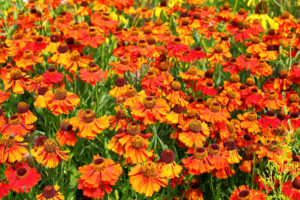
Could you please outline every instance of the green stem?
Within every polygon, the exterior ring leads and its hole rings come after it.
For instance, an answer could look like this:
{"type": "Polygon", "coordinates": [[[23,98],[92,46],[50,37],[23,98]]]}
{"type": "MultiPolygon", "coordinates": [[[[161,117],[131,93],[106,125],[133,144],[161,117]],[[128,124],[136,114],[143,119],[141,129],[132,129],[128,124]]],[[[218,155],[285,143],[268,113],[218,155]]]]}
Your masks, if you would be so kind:
{"type": "Polygon", "coordinates": [[[210,184],[210,185],[214,199],[215,199],[215,193],[213,185],[213,180],[211,172],[210,175],[210,182],[209,180],[210,184]]]}

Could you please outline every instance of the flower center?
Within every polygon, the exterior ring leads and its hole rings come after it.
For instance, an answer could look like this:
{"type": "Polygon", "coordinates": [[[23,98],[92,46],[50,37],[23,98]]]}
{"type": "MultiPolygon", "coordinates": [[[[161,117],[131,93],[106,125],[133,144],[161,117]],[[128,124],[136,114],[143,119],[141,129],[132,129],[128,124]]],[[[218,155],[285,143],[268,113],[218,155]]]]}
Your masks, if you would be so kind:
{"type": "Polygon", "coordinates": [[[27,59],[31,59],[33,56],[33,52],[30,50],[26,50],[23,55],[24,58],[27,59]]]}
{"type": "Polygon", "coordinates": [[[61,121],[60,125],[60,129],[63,131],[68,131],[72,130],[73,126],[69,123],[69,119],[65,119],[61,121]]]}
{"type": "Polygon", "coordinates": [[[68,51],[68,47],[65,45],[60,45],[57,50],[58,50],[58,52],[62,54],[62,53],[66,53],[68,51]]]}
{"type": "Polygon", "coordinates": [[[181,105],[177,104],[176,103],[172,109],[172,111],[173,111],[178,114],[182,113],[184,109],[181,105]]]}
{"type": "Polygon", "coordinates": [[[211,103],[209,107],[209,109],[213,112],[217,113],[217,112],[221,111],[221,105],[219,103],[215,102],[213,103],[211,103]]]}
{"type": "Polygon", "coordinates": [[[131,144],[132,142],[132,146],[136,149],[140,149],[144,146],[145,142],[143,138],[141,136],[137,135],[135,135],[132,139],[131,144]]]}
{"type": "Polygon", "coordinates": [[[291,103],[295,103],[299,102],[299,98],[297,94],[291,94],[289,97],[289,102],[291,103]]]}
{"type": "Polygon", "coordinates": [[[56,150],[58,146],[55,140],[51,139],[47,139],[44,143],[44,147],[47,152],[50,153],[54,153],[56,150]]]}
{"type": "Polygon", "coordinates": [[[275,112],[271,110],[269,111],[267,111],[266,115],[269,117],[274,117],[275,116],[275,112]]]}
{"type": "Polygon", "coordinates": [[[135,135],[139,133],[140,132],[140,128],[139,124],[138,124],[134,122],[130,123],[127,125],[127,132],[132,135],[135,135]]]}
{"type": "Polygon", "coordinates": [[[155,22],[156,27],[157,26],[161,26],[163,23],[164,22],[160,19],[156,19],[155,22]]]}
{"type": "Polygon", "coordinates": [[[200,132],[202,130],[201,121],[196,119],[194,119],[190,122],[189,127],[189,128],[191,131],[197,133],[195,132],[200,132]]]}
{"type": "Polygon", "coordinates": [[[106,160],[102,158],[98,158],[94,160],[92,165],[94,170],[97,171],[102,171],[107,168],[108,165],[106,160]]]}
{"type": "Polygon", "coordinates": [[[80,53],[76,50],[71,53],[71,57],[72,61],[78,61],[80,58],[80,53]]]}
{"type": "Polygon", "coordinates": [[[216,45],[214,49],[214,52],[217,53],[222,53],[223,51],[222,47],[220,45],[216,45]]]}
{"type": "Polygon", "coordinates": [[[214,144],[210,144],[208,148],[208,153],[211,155],[218,155],[221,151],[220,146],[218,144],[212,143],[214,144]]]}
{"type": "Polygon", "coordinates": [[[97,64],[91,63],[88,67],[88,71],[90,72],[94,72],[98,71],[99,68],[97,64]]]}
{"type": "Polygon", "coordinates": [[[25,178],[27,176],[28,172],[26,168],[22,167],[21,167],[17,169],[16,172],[17,177],[21,179],[21,178],[25,178]]]}
{"type": "Polygon", "coordinates": [[[123,65],[128,65],[130,61],[131,60],[127,57],[122,56],[120,59],[120,63],[123,65]]]}
{"type": "Polygon", "coordinates": [[[143,104],[146,109],[151,109],[155,107],[156,103],[156,99],[154,97],[148,96],[150,97],[145,97],[143,100],[143,104]]]}
{"type": "Polygon", "coordinates": [[[48,91],[48,87],[46,86],[40,86],[38,89],[38,95],[43,95],[48,91]]]}
{"type": "Polygon", "coordinates": [[[13,80],[17,80],[21,78],[22,77],[22,73],[21,70],[17,69],[12,69],[10,72],[11,79],[13,80]]]}
{"type": "Polygon", "coordinates": [[[43,189],[42,196],[47,199],[51,199],[55,197],[56,193],[57,193],[54,187],[49,185],[47,186],[43,189]]]}
{"type": "Polygon", "coordinates": [[[255,36],[252,38],[252,43],[255,44],[259,44],[260,42],[260,38],[255,36]]]}
{"type": "Polygon", "coordinates": [[[270,100],[274,100],[277,99],[278,95],[274,92],[270,92],[268,96],[269,101],[270,100]]]}
{"type": "Polygon", "coordinates": [[[253,86],[255,84],[255,80],[253,78],[249,77],[248,79],[247,77],[246,84],[248,86],[253,86]]]}
{"type": "Polygon", "coordinates": [[[18,103],[17,107],[17,111],[21,114],[26,113],[29,109],[29,108],[28,104],[24,102],[19,102],[21,103],[18,103]]]}
{"type": "Polygon", "coordinates": [[[205,148],[201,147],[198,147],[194,150],[193,155],[194,157],[198,159],[203,159],[207,156],[207,152],[205,148]]]}
{"type": "Polygon", "coordinates": [[[144,28],[144,32],[145,34],[149,34],[152,33],[152,28],[149,26],[148,26],[144,28]]]}
{"type": "Polygon", "coordinates": [[[253,160],[253,153],[249,152],[246,152],[244,156],[244,160],[249,161],[253,160]]]}
{"type": "Polygon", "coordinates": [[[191,66],[188,70],[188,73],[192,75],[196,75],[198,70],[197,69],[195,66],[191,66]]]}
{"type": "Polygon", "coordinates": [[[292,119],[297,119],[299,115],[297,112],[293,112],[293,114],[292,112],[290,116],[291,118],[292,119]]]}
{"type": "Polygon", "coordinates": [[[118,110],[116,114],[116,117],[119,119],[126,119],[126,114],[125,110],[121,109],[123,110],[118,110]]]}
{"type": "Polygon", "coordinates": [[[298,177],[296,177],[292,183],[292,186],[298,190],[300,190],[300,178],[298,177]]]}
{"type": "Polygon", "coordinates": [[[280,150],[280,146],[277,142],[277,141],[274,140],[272,141],[268,144],[268,149],[273,152],[278,152],[280,150]]]}
{"type": "Polygon", "coordinates": [[[288,12],[284,11],[282,14],[282,19],[288,19],[290,15],[288,12]]]}
{"type": "Polygon", "coordinates": [[[187,112],[188,116],[191,118],[195,117],[197,114],[197,110],[192,108],[190,109],[188,109],[187,112]]]}
{"type": "Polygon", "coordinates": [[[167,150],[162,151],[160,155],[160,160],[163,161],[163,162],[168,164],[173,162],[175,159],[175,155],[173,151],[169,149],[165,149],[167,150]]]}
{"type": "Polygon", "coordinates": [[[235,74],[236,75],[232,75],[230,78],[230,80],[232,83],[236,83],[240,81],[240,79],[239,75],[235,74]]]}
{"type": "Polygon", "coordinates": [[[282,79],[286,79],[288,76],[288,72],[285,70],[281,70],[279,73],[279,78],[282,79]]]}
{"type": "Polygon", "coordinates": [[[12,147],[15,142],[15,138],[13,134],[6,133],[8,134],[4,134],[1,139],[1,142],[3,146],[8,148],[12,147]]]}
{"type": "Polygon", "coordinates": [[[126,92],[126,96],[130,98],[135,96],[137,92],[135,88],[133,87],[129,87],[126,92]]]}
{"type": "Polygon", "coordinates": [[[189,23],[189,18],[183,18],[182,20],[182,24],[183,26],[187,26],[189,23]]]}
{"type": "Polygon", "coordinates": [[[255,121],[257,118],[257,113],[253,111],[250,111],[248,114],[247,119],[250,121],[255,121]]]}
{"type": "Polygon", "coordinates": [[[142,167],[142,171],[145,176],[150,177],[155,176],[155,175],[157,171],[156,166],[153,162],[149,161],[145,163],[142,167]]]}
{"type": "Polygon", "coordinates": [[[228,89],[227,94],[229,98],[234,99],[237,95],[236,91],[234,90],[236,89],[228,89]]]}
{"type": "Polygon", "coordinates": [[[95,114],[92,110],[88,109],[84,111],[82,118],[85,123],[89,123],[93,122],[95,118],[95,114]]]}
{"type": "Polygon", "coordinates": [[[57,88],[54,93],[55,98],[58,100],[62,100],[66,99],[67,95],[67,91],[63,88],[57,88]]]}
{"type": "Polygon", "coordinates": [[[13,125],[17,125],[17,124],[21,123],[21,119],[19,115],[15,114],[13,115],[9,118],[9,124],[13,125]]]}
{"type": "Polygon", "coordinates": [[[115,85],[119,87],[124,87],[122,86],[126,85],[126,79],[122,77],[117,77],[115,81],[115,85]]]}
{"type": "Polygon", "coordinates": [[[35,145],[38,146],[43,146],[45,142],[47,139],[45,136],[38,136],[38,137],[35,142],[35,145]]]}
{"type": "Polygon", "coordinates": [[[227,130],[231,133],[236,133],[236,129],[233,123],[232,124],[231,122],[227,124],[227,130]]]}
{"type": "Polygon", "coordinates": [[[280,136],[284,135],[286,131],[285,127],[281,125],[278,126],[278,127],[274,129],[274,134],[280,136]]]}
{"type": "Polygon", "coordinates": [[[76,22],[76,24],[75,22],[72,26],[73,30],[79,30],[81,28],[81,24],[76,22]]]}
{"type": "Polygon", "coordinates": [[[239,200],[251,200],[250,191],[248,190],[243,190],[239,192],[238,197],[239,200]]]}
{"type": "Polygon", "coordinates": [[[232,139],[228,139],[228,140],[224,142],[224,147],[228,148],[226,149],[230,151],[237,149],[235,148],[237,148],[236,141],[232,139]]]}
{"type": "Polygon", "coordinates": [[[168,36],[171,35],[171,31],[168,29],[164,30],[164,34],[163,32],[164,36],[168,36]]]}
{"type": "Polygon", "coordinates": [[[171,84],[171,88],[175,91],[176,91],[180,90],[181,86],[181,83],[178,81],[173,81],[171,84]]]}

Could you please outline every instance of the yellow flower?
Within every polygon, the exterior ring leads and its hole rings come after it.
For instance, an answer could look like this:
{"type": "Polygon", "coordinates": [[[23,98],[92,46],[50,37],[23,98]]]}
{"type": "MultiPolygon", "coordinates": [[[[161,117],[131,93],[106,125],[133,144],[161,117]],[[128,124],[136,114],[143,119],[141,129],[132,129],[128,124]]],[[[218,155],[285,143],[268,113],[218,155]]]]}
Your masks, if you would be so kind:
{"type": "Polygon", "coordinates": [[[269,24],[271,29],[277,30],[278,28],[278,23],[277,23],[271,18],[266,14],[252,14],[246,18],[246,22],[248,21],[252,22],[252,21],[257,19],[265,30],[267,29],[267,24],[269,24]]]}

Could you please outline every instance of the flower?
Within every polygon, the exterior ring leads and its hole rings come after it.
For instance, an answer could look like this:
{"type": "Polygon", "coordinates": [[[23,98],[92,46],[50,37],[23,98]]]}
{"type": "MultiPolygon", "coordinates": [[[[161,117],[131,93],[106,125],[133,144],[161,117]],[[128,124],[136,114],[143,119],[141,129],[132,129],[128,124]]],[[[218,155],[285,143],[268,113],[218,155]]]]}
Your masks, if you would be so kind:
{"type": "Polygon", "coordinates": [[[21,164],[19,165],[14,167],[10,166],[6,169],[4,173],[13,191],[19,193],[25,193],[29,192],[31,188],[35,186],[39,181],[41,177],[41,175],[37,172],[36,168],[31,168],[26,164],[21,164]]]}
{"type": "Polygon", "coordinates": [[[40,85],[42,86],[39,86],[37,90],[37,94],[35,98],[34,105],[35,107],[40,108],[46,108],[48,104],[48,103],[51,99],[52,98],[51,94],[53,94],[49,90],[48,86],[44,85],[40,85]]]}
{"type": "Polygon", "coordinates": [[[22,120],[24,120],[25,124],[32,124],[37,121],[37,117],[29,110],[29,107],[27,103],[23,102],[19,102],[17,106],[18,114],[19,115],[20,115],[22,120]]]}
{"type": "Polygon", "coordinates": [[[249,186],[245,186],[243,185],[238,188],[236,188],[230,197],[230,199],[228,200],[236,200],[247,199],[264,200],[267,198],[267,195],[263,193],[259,190],[249,190],[249,186]]]}
{"type": "Polygon", "coordinates": [[[163,174],[159,170],[156,165],[156,164],[150,161],[148,161],[142,165],[140,164],[137,165],[131,169],[128,175],[129,177],[129,181],[132,186],[133,190],[139,193],[145,194],[145,196],[150,197],[155,193],[153,192],[157,192],[159,191],[161,187],[166,187],[167,185],[167,179],[163,177],[163,174]]]}
{"type": "Polygon", "coordinates": [[[60,124],[60,128],[56,134],[56,138],[58,142],[61,146],[67,145],[71,146],[75,146],[76,142],[77,142],[76,133],[72,130],[73,126],[69,123],[69,119],[63,119],[60,124]]]}
{"type": "Polygon", "coordinates": [[[13,92],[19,94],[23,94],[26,89],[27,91],[28,79],[26,75],[26,74],[19,69],[13,69],[8,73],[7,73],[3,79],[3,83],[5,87],[4,88],[6,91],[10,89],[11,87],[13,92]]]}
{"type": "Polygon", "coordinates": [[[282,187],[282,191],[286,197],[289,197],[291,199],[296,199],[294,200],[300,199],[300,190],[299,192],[300,186],[300,177],[298,176],[292,181],[290,180],[284,183],[282,187]]]}
{"type": "Polygon", "coordinates": [[[88,83],[92,85],[92,86],[96,84],[98,82],[100,82],[107,78],[107,72],[102,72],[104,71],[100,70],[98,65],[94,63],[90,63],[86,68],[87,69],[81,69],[79,73],[79,76],[83,81],[88,83]]]}
{"type": "Polygon", "coordinates": [[[79,167],[78,172],[80,173],[80,177],[78,181],[79,182],[78,187],[78,189],[83,189],[83,194],[88,197],[97,199],[100,198],[102,199],[106,192],[108,195],[112,190],[111,186],[115,185],[119,177],[122,173],[122,169],[119,163],[116,163],[112,160],[99,157],[99,155],[95,155],[94,160],[91,164],[82,166],[83,167],[79,167]]]}
{"type": "Polygon", "coordinates": [[[214,123],[219,122],[223,122],[227,121],[227,118],[229,118],[229,112],[226,110],[222,109],[220,104],[217,102],[212,101],[212,102],[209,103],[208,107],[204,107],[206,108],[200,110],[199,113],[201,117],[204,121],[214,123]]]}
{"type": "Polygon", "coordinates": [[[48,72],[43,73],[43,78],[45,83],[50,85],[51,84],[57,84],[63,80],[64,75],[62,74],[63,73],[57,72],[55,67],[49,67],[47,71],[48,72]]]}
{"type": "Polygon", "coordinates": [[[36,195],[37,200],[63,200],[65,199],[63,195],[59,192],[59,188],[61,188],[57,185],[54,186],[54,187],[50,185],[46,185],[48,186],[45,186],[41,194],[36,195]]]}
{"type": "Polygon", "coordinates": [[[127,91],[130,86],[127,82],[125,78],[123,77],[117,77],[115,81],[115,85],[113,89],[109,92],[109,95],[115,98],[118,98],[122,96],[125,96],[127,91]]]}
{"type": "Polygon", "coordinates": [[[0,198],[7,196],[10,190],[10,185],[2,182],[1,180],[0,185],[0,198]]]}
{"type": "Polygon", "coordinates": [[[25,122],[18,114],[14,114],[8,119],[8,123],[6,124],[0,129],[3,134],[8,133],[14,133],[14,135],[23,137],[25,135],[28,133],[29,133],[35,129],[34,125],[30,125],[25,123],[25,122]]]}
{"type": "Polygon", "coordinates": [[[160,155],[160,160],[158,161],[157,168],[160,172],[161,171],[162,176],[173,179],[173,178],[177,177],[178,178],[182,169],[182,166],[178,165],[175,161],[175,154],[172,150],[168,149],[163,150],[160,155]]]}
{"type": "Polygon", "coordinates": [[[52,92],[51,94],[51,98],[48,102],[48,109],[50,110],[52,114],[56,115],[65,114],[69,114],[67,113],[75,108],[75,106],[79,105],[80,100],[77,95],[71,92],[68,92],[66,89],[62,88],[58,88],[54,91],[54,95],[52,92]]]}
{"type": "Polygon", "coordinates": [[[66,154],[70,152],[69,150],[62,151],[58,146],[55,140],[51,139],[46,139],[43,144],[44,145],[37,146],[32,149],[31,152],[33,156],[36,160],[39,163],[48,168],[53,168],[57,167],[60,161],[63,160],[67,161],[69,157],[66,154]]]}
{"type": "Polygon", "coordinates": [[[259,123],[257,119],[257,113],[255,111],[251,111],[247,113],[244,113],[244,115],[238,114],[238,119],[241,120],[241,127],[251,133],[257,133],[261,131],[259,123]]]}
{"type": "Polygon", "coordinates": [[[100,133],[105,129],[109,127],[109,118],[106,114],[100,118],[95,118],[95,114],[92,110],[88,109],[84,111],[82,110],[81,109],[78,113],[78,117],[72,117],[69,122],[73,127],[73,130],[79,129],[78,134],[78,136],[82,138],[93,139],[100,133]]]}

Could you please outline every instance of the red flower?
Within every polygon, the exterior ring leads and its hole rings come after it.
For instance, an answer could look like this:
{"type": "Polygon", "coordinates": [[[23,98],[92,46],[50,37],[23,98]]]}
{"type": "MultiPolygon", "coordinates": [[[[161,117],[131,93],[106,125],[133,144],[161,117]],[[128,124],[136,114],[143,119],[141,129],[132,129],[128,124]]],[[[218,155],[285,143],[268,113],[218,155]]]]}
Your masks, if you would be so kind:
{"type": "Polygon", "coordinates": [[[63,74],[56,71],[57,70],[53,67],[50,67],[47,72],[46,72],[43,74],[44,82],[48,84],[56,84],[63,80],[63,74]]]}

